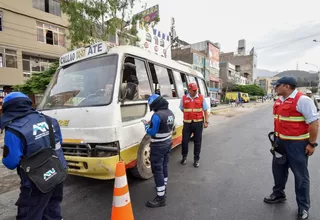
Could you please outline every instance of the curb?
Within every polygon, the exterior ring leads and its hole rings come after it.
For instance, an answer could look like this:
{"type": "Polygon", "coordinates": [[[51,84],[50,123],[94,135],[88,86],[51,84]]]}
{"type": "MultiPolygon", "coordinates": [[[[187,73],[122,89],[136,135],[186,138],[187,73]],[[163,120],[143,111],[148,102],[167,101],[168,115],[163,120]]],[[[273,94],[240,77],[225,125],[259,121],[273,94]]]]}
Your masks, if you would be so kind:
{"type": "Polygon", "coordinates": [[[233,109],[232,107],[226,107],[228,108],[219,109],[211,111],[211,113],[210,114],[222,112],[227,111],[229,111],[233,109]]]}

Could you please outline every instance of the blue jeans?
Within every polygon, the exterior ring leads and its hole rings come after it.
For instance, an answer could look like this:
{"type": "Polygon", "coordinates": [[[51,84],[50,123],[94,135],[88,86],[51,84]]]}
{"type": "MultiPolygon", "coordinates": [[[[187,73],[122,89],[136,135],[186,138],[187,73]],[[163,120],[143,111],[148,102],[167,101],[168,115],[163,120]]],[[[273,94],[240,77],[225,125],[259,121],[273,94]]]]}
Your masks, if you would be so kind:
{"type": "Polygon", "coordinates": [[[306,210],[308,211],[310,207],[310,187],[308,167],[308,157],[305,152],[306,146],[308,145],[308,141],[288,141],[280,140],[279,145],[284,148],[285,153],[286,157],[286,162],[282,164],[277,163],[276,159],[273,157],[272,168],[275,184],[273,188],[273,194],[276,196],[285,196],[285,192],[284,192],[288,177],[288,169],[290,168],[294,174],[295,184],[296,201],[299,209],[306,210]]]}

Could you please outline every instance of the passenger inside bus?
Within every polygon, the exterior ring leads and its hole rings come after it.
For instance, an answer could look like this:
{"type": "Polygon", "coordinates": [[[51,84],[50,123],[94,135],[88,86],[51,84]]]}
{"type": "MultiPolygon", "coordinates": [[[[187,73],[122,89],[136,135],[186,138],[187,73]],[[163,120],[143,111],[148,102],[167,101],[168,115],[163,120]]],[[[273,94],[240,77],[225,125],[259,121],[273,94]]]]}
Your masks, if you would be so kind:
{"type": "Polygon", "coordinates": [[[139,99],[139,92],[138,88],[139,82],[136,75],[136,67],[133,63],[129,62],[125,62],[123,74],[123,78],[121,88],[121,95],[122,99],[135,100],[139,99]]]}

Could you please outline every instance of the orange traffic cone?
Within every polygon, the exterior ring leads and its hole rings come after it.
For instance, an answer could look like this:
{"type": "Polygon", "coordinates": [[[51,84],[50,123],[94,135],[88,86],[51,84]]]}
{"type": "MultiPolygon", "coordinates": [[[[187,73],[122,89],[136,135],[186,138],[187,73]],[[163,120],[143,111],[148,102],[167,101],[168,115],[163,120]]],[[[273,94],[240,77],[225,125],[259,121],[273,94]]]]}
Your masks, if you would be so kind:
{"type": "Polygon", "coordinates": [[[134,218],[131,203],[128,186],[127,181],[126,171],[125,167],[125,163],[121,161],[117,163],[116,170],[114,189],[113,200],[111,218],[111,220],[134,220],[134,218]]]}

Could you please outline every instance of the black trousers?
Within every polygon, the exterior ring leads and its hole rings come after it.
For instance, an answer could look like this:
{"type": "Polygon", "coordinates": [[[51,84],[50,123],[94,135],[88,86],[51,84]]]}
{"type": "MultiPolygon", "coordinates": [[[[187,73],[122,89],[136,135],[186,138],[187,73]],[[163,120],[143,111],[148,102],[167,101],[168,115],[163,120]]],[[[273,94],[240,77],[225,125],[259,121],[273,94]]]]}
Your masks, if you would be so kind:
{"type": "Polygon", "coordinates": [[[272,170],[274,178],[274,182],[273,193],[276,196],[285,196],[285,192],[284,192],[288,177],[289,174],[288,169],[290,168],[293,173],[295,181],[295,186],[296,200],[299,209],[304,210],[309,210],[310,206],[310,184],[308,168],[308,157],[305,153],[306,146],[308,145],[308,141],[282,141],[278,144],[285,148],[286,162],[282,164],[277,163],[277,159],[273,158],[272,166],[272,170]]]}
{"type": "Polygon", "coordinates": [[[31,187],[21,187],[20,190],[21,190],[19,198],[17,202],[16,201],[16,206],[18,206],[18,213],[16,217],[17,220],[62,220],[61,209],[60,203],[62,202],[63,196],[63,182],[57,186],[53,190],[45,194],[40,192],[33,184],[31,187]]]}
{"type": "Polygon", "coordinates": [[[201,146],[202,138],[203,126],[203,122],[193,122],[189,123],[184,123],[183,127],[182,136],[182,155],[183,157],[187,157],[188,153],[188,146],[191,134],[193,133],[194,137],[194,160],[196,160],[196,161],[200,159],[201,146]]]}

